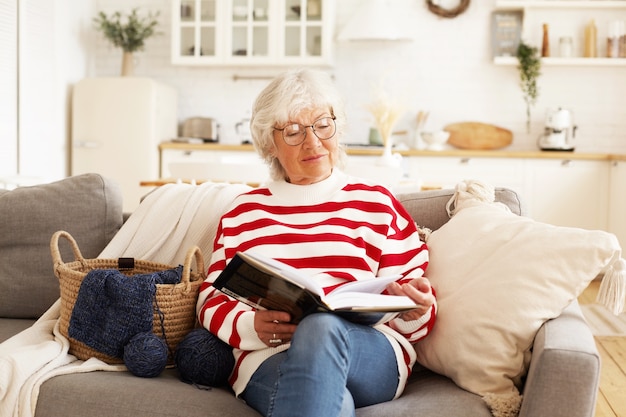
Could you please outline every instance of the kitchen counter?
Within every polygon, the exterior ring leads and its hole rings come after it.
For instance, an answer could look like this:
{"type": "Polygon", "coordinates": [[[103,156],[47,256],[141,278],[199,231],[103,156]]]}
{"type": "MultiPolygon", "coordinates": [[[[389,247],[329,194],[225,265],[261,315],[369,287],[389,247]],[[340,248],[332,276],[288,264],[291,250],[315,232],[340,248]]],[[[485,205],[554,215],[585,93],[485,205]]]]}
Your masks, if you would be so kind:
{"type": "MultiPolygon", "coordinates": [[[[474,157],[487,158],[519,158],[552,159],[614,161],[626,160],[626,154],[619,154],[594,152],[564,151],[514,150],[501,149],[497,150],[467,150],[451,148],[439,151],[420,150],[414,149],[396,150],[392,152],[407,156],[452,157],[470,158],[474,157]]],[[[209,143],[198,144],[184,143],[164,142],[159,145],[159,150],[179,150],[232,151],[253,152],[255,148],[251,145],[209,143]]],[[[348,145],[346,148],[349,155],[373,156],[382,154],[383,148],[363,145],[348,145]]]]}
{"type": "MultiPolygon", "coordinates": [[[[395,169],[385,172],[375,162],[383,151],[382,147],[352,145],[347,147],[351,174],[381,181],[385,178],[396,181],[392,186],[394,191],[399,193],[417,189],[440,188],[452,188],[464,179],[474,179],[515,190],[525,197],[528,215],[538,221],[555,225],[604,230],[614,233],[626,245],[626,220],[623,215],[626,208],[626,200],[622,196],[626,183],[626,153],[618,153],[578,150],[571,152],[541,151],[537,149],[517,149],[510,147],[497,150],[467,150],[452,148],[436,151],[409,149],[393,151],[402,154],[402,178],[397,182],[395,169]],[[560,190],[559,196],[554,194],[555,189],[560,190]]],[[[157,186],[167,182],[175,182],[177,178],[209,178],[213,181],[246,182],[257,181],[267,173],[267,168],[257,155],[252,145],[209,143],[192,144],[167,142],[160,144],[160,176],[157,182],[146,182],[142,185],[157,186]],[[184,174],[173,175],[170,170],[176,166],[183,169],[184,174]]]]}

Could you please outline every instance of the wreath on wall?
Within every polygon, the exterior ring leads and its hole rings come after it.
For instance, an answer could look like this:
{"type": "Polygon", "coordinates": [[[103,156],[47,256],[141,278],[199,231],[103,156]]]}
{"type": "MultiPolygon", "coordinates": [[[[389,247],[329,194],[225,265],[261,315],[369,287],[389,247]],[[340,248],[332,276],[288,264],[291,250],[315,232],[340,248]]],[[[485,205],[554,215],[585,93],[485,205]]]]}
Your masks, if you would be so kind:
{"type": "Polygon", "coordinates": [[[459,15],[465,11],[468,7],[470,3],[470,0],[460,0],[458,6],[448,9],[442,7],[433,3],[438,3],[438,1],[427,0],[427,5],[429,10],[433,13],[441,17],[448,18],[453,18],[459,15]]]}

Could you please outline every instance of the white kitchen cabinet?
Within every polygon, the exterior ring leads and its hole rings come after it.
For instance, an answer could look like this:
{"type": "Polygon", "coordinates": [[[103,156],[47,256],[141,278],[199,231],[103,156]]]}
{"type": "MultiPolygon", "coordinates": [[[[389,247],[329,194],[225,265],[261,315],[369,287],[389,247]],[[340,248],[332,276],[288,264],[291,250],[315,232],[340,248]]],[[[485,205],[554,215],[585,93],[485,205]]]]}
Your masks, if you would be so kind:
{"type": "Polygon", "coordinates": [[[407,174],[407,158],[401,159],[397,165],[389,166],[385,164],[380,164],[380,156],[376,156],[350,155],[343,170],[349,175],[366,179],[371,181],[375,181],[387,187],[395,193],[399,193],[417,191],[422,187],[420,181],[412,181],[407,174]]]}
{"type": "Polygon", "coordinates": [[[188,180],[204,180],[251,183],[262,183],[268,178],[269,173],[267,165],[260,158],[256,152],[248,152],[221,150],[183,149],[162,149],[160,167],[161,178],[170,178],[188,180]]]}
{"type": "Polygon", "coordinates": [[[330,65],[332,55],[332,36],[334,13],[334,2],[330,0],[172,0],[172,60],[173,64],[192,65],[260,66],[267,65],[330,65]]]}
{"type": "Polygon", "coordinates": [[[172,0],[172,40],[171,45],[172,63],[189,64],[200,60],[205,63],[217,63],[221,60],[223,44],[222,39],[224,35],[223,22],[217,17],[223,13],[221,9],[225,3],[211,0],[172,0]]]}
{"type": "MultiPolygon", "coordinates": [[[[523,10],[523,27],[521,36],[524,41],[541,49],[543,33],[543,23],[548,24],[549,30],[550,57],[542,58],[542,65],[553,66],[626,66],[626,58],[606,58],[608,26],[610,21],[619,20],[626,20],[626,0],[562,0],[556,1],[534,0],[496,0],[495,5],[496,11],[513,10],[523,10]],[[593,18],[597,28],[597,58],[583,58],[584,38],[584,30],[593,18]],[[573,41],[573,52],[572,57],[560,57],[559,52],[559,37],[571,37],[573,41]]],[[[495,57],[494,63],[500,65],[518,65],[516,57],[495,57]]]]}
{"type": "Polygon", "coordinates": [[[626,161],[612,161],[610,169],[610,182],[609,205],[609,219],[608,230],[617,236],[622,247],[626,249],[626,161]]]}
{"type": "Polygon", "coordinates": [[[409,178],[419,179],[424,187],[454,188],[456,184],[464,180],[479,180],[493,185],[497,187],[506,187],[522,193],[523,185],[523,160],[516,158],[492,158],[470,157],[417,157],[409,157],[409,178]]]}
{"type": "Polygon", "coordinates": [[[607,213],[607,207],[609,184],[609,167],[607,161],[556,159],[527,159],[525,191],[523,195],[527,205],[528,215],[538,221],[563,226],[608,230],[607,213]]]}

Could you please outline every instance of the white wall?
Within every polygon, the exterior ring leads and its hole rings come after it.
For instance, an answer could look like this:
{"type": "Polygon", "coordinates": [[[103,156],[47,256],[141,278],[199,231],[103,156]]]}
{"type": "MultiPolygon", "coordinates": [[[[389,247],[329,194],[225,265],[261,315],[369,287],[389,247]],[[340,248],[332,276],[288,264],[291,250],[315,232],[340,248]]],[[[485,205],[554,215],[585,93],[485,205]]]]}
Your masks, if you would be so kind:
{"type": "MultiPolygon", "coordinates": [[[[436,129],[448,123],[463,121],[477,121],[496,124],[514,131],[513,149],[536,149],[536,137],[542,132],[547,109],[560,106],[572,109],[577,127],[577,150],[626,153],[626,67],[544,67],[539,83],[540,97],[532,112],[532,134],[527,136],[525,128],[525,105],[518,82],[518,73],[515,66],[495,66],[491,60],[490,37],[490,17],[494,1],[474,1],[465,13],[454,19],[443,19],[427,11],[425,2],[412,0],[395,0],[391,3],[412,23],[417,40],[410,43],[335,43],[335,66],[331,70],[347,101],[351,126],[350,142],[366,142],[371,119],[364,106],[373,99],[373,87],[383,79],[390,92],[406,103],[407,112],[397,126],[398,130],[411,128],[418,110],[430,110],[430,117],[427,128],[436,129]]],[[[246,114],[254,98],[267,82],[266,80],[232,81],[233,74],[249,74],[252,70],[174,66],[170,64],[170,4],[168,0],[96,0],[98,8],[108,12],[139,7],[141,11],[160,9],[163,35],[148,41],[146,51],[137,55],[136,74],[152,77],[174,86],[179,92],[179,120],[194,116],[215,117],[221,124],[222,142],[237,142],[233,125],[246,114]]],[[[120,74],[121,54],[99,38],[95,74],[101,76],[120,74]]],[[[337,0],[337,30],[359,4],[359,0],[337,0]]],[[[276,74],[276,69],[251,72],[262,76],[276,74]]]]}
{"type": "Polygon", "coordinates": [[[0,7],[0,133],[0,177],[11,175],[17,172],[17,146],[18,142],[17,107],[17,68],[17,29],[18,25],[17,16],[18,5],[16,0],[0,0],[0,7]]]}
{"type": "Polygon", "coordinates": [[[52,0],[3,0],[0,10],[0,21],[4,23],[0,35],[3,40],[3,65],[10,65],[14,74],[10,76],[3,66],[0,83],[8,88],[0,89],[3,93],[0,122],[0,150],[2,150],[0,176],[12,176],[18,173],[22,178],[19,183],[51,181],[65,177],[68,171],[68,151],[70,118],[69,105],[71,85],[86,75],[89,51],[94,51],[92,29],[84,30],[85,22],[90,22],[94,12],[95,1],[52,0]]]}

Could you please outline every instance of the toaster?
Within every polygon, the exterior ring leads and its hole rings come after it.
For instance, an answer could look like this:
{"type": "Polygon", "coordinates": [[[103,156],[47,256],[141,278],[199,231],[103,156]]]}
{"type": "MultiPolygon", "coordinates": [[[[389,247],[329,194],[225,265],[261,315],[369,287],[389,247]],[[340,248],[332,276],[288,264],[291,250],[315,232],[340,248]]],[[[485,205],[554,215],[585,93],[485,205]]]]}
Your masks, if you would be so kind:
{"type": "Polygon", "coordinates": [[[184,121],[182,128],[182,136],[188,138],[200,138],[207,142],[217,142],[219,138],[218,135],[218,125],[215,119],[202,117],[193,117],[184,121]]]}

